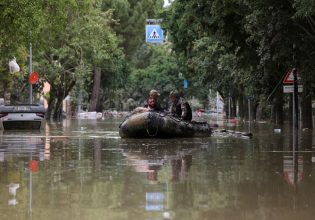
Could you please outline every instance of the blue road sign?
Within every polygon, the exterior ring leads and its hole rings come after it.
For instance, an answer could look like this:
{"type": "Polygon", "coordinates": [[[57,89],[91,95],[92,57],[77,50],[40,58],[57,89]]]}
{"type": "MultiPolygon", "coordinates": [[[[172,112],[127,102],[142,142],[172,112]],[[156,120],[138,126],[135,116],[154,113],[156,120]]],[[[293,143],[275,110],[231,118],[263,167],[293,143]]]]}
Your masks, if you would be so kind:
{"type": "Polygon", "coordinates": [[[188,80],[186,79],[184,79],[184,89],[187,89],[188,87],[188,80]]]}
{"type": "Polygon", "coordinates": [[[149,43],[163,43],[164,38],[163,33],[163,31],[160,25],[146,25],[146,42],[149,43]]]}

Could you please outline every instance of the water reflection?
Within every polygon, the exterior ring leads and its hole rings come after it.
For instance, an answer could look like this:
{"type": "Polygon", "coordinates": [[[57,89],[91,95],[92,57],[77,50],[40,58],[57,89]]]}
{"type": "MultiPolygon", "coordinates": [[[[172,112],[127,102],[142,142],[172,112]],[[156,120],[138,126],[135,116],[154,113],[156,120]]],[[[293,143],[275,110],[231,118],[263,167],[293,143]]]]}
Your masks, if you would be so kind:
{"type": "MultiPolygon", "coordinates": [[[[143,182],[144,188],[144,192],[137,192],[141,199],[138,203],[143,204],[143,208],[147,213],[148,219],[154,219],[154,217],[158,219],[170,219],[174,217],[174,211],[171,209],[174,201],[174,194],[183,194],[181,185],[187,186],[187,180],[193,160],[193,153],[199,149],[202,143],[189,140],[173,141],[175,140],[161,140],[157,141],[153,140],[147,140],[142,142],[131,140],[122,140],[120,145],[123,154],[126,159],[128,165],[133,167],[134,171],[142,175],[139,178],[140,182],[143,182]]],[[[185,201],[180,202],[185,204],[185,201]]]]}
{"type": "Polygon", "coordinates": [[[25,132],[21,133],[22,132],[11,132],[1,131],[0,138],[0,162],[4,162],[10,158],[18,156],[19,158],[23,158],[31,156],[36,158],[41,161],[45,160],[45,154],[47,160],[49,156],[49,143],[44,137],[42,132],[33,132],[29,133],[25,132]]]}
{"type": "Polygon", "coordinates": [[[290,131],[292,135],[288,145],[285,145],[284,149],[283,160],[283,175],[284,179],[289,185],[295,189],[303,180],[305,175],[309,175],[310,171],[307,167],[311,167],[312,159],[312,143],[313,139],[312,137],[312,133],[308,131],[303,132],[299,132],[291,129],[290,131]],[[306,166],[306,171],[305,169],[306,166]]]}
{"type": "Polygon", "coordinates": [[[138,219],[197,219],[278,219],[313,219],[315,214],[313,207],[315,201],[313,136],[312,132],[299,132],[294,142],[290,129],[283,129],[281,133],[274,133],[268,124],[252,126],[254,137],[250,139],[244,139],[225,137],[213,137],[201,139],[120,140],[117,131],[118,121],[86,122],[71,121],[66,124],[56,123],[50,124],[47,133],[36,133],[20,134],[6,133],[0,134],[0,219],[138,219]]]}
{"type": "Polygon", "coordinates": [[[169,166],[171,171],[170,173],[169,180],[172,182],[176,182],[185,180],[192,162],[192,152],[197,150],[196,146],[187,146],[178,144],[174,146],[169,146],[174,142],[166,141],[165,140],[166,144],[161,143],[157,144],[151,143],[146,144],[144,143],[138,144],[141,146],[134,146],[130,140],[127,144],[125,140],[125,143],[120,145],[123,150],[123,154],[127,159],[129,165],[133,166],[136,171],[140,173],[145,173],[148,181],[154,182],[159,180],[158,177],[158,173],[162,168],[164,166],[169,166]]]}
{"type": "Polygon", "coordinates": [[[40,131],[36,132],[29,132],[25,131],[21,132],[8,131],[1,131],[0,138],[0,176],[6,180],[6,182],[1,181],[0,186],[3,184],[7,184],[9,194],[7,198],[9,206],[18,206],[20,199],[22,204],[27,200],[28,206],[28,212],[31,216],[32,208],[32,178],[32,172],[38,172],[38,162],[50,158],[49,145],[49,141],[46,140],[44,133],[40,131]],[[28,188],[28,197],[25,193],[25,188],[28,188]]]}
{"type": "Polygon", "coordinates": [[[17,190],[20,186],[20,184],[16,183],[10,183],[8,186],[9,190],[9,194],[12,196],[8,201],[8,205],[10,205],[14,206],[18,204],[17,199],[16,201],[16,196],[17,190]]]}

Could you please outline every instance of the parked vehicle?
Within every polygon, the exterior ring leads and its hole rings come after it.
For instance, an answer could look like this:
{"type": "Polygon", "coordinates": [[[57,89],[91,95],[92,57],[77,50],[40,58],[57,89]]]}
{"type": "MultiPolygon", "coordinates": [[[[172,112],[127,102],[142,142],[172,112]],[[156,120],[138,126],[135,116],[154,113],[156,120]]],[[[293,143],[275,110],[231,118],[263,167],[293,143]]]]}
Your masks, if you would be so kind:
{"type": "Polygon", "coordinates": [[[43,104],[31,104],[9,105],[5,105],[3,100],[4,99],[0,100],[0,129],[5,130],[18,130],[25,129],[36,130],[41,129],[44,127],[44,123],[45,113],[46,111],[43,104]]]}

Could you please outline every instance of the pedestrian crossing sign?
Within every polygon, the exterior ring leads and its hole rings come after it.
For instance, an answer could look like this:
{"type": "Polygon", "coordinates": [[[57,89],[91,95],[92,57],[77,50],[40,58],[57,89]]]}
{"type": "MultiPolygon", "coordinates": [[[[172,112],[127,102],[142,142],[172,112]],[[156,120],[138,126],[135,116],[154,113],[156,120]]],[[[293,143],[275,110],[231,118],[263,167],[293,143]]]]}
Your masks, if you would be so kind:
{"type": "Polygon", "coordinates": [[[163,33],[163,31],[160,25],[146,25],[146,42],[149,43],[163,43],[164,38],[163,33]]]}

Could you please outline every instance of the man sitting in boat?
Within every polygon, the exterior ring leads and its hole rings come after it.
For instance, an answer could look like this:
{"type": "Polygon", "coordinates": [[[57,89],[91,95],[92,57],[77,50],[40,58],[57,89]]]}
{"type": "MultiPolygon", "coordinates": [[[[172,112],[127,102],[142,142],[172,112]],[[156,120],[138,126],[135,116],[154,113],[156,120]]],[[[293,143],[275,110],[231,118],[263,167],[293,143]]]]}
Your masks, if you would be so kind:
{"type": "Polygon", "coordinates": [[[148,99],[147,103],[144,107],[149,111],[162,111],[162,108],[161,107],[154,97],[150,96],[148,99]]]}
{"type": "Polygon", "coordinates": [[[190,106],[188,102],[182,97],[180,97],[178,91],[175,90],[170,92],[170,98],[172,103],[170,107],[170,112],[173,116],[181,119],[187,121],[191,121],[192,119],[192,111],[190,106]]]}
{"type": "Polygon", "coordinates": [[[157,92],[159,91],[153,90],[151,90],[149,94],[148,101],[147,99],[147,103],[144,107],[148,109],[148,110],[155,111],[163,111],[163,110],[160,104],[157,100],[159,95],[161,94],[157,92]]]}
{"type": "Polygon", "coordinates": [[[150,111],[153,111],[160,112],[164,111],[161,106],[158,102],[157,100],[159,95],[161,95],[155,90],[151,90],[149,94],[149,96],[147,100],[147,104],[144,105],[144,107],[137,107],[131,114],[131,115],[134,114],[150,111]]]}

